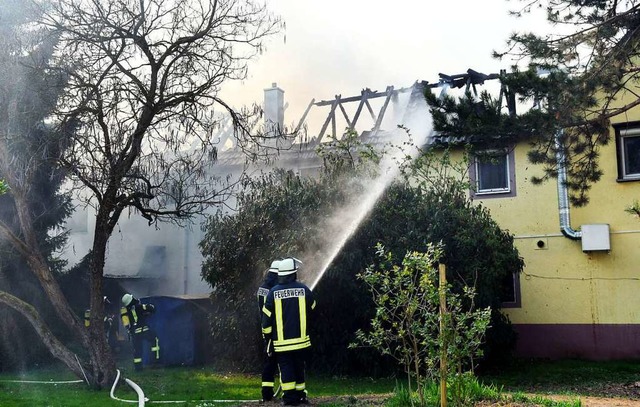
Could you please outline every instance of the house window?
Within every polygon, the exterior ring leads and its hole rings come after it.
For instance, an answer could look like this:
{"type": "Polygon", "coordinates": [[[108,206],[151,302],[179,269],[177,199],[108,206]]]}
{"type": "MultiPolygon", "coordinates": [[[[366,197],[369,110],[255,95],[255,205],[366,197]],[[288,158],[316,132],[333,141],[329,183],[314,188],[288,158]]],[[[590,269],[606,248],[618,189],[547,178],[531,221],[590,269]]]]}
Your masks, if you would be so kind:
{"type": "Polygon", "coordinates": [[[505,276],[504,280],[500,284],[501,289],[500,294],[502,301],[502,308],[521,308],[521,301],[520,284],[519,273],[514,273],[511,275],[505,276]]]}
{"type": "Polygon", "coordinates": [[[618,167],[618,181],[635,180],[640,180],[640,123],[625,123],[625,126],[616,126],[616,136],[618,167]]]}
{"type": "Polygon", "coordinates": [[[508,197],[515,196],[515,170],[513,149],[507,150],[491,150],[478,152],[473,158],[470,173],[471,182],[475,189],[472,194],[475,198],[508,197]]]}

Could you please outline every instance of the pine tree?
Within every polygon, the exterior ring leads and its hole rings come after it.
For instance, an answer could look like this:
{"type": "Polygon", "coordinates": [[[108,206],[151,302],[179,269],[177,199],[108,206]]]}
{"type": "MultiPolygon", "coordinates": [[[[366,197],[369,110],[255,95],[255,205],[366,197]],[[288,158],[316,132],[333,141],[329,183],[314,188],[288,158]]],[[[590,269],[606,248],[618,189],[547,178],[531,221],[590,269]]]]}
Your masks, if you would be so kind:
{"type": "Polygon", "coordinates": [[[610,122],[612,118],[640,105],[640,70],[638,66],[640,49],[640,2],[636,0],[621,2],[614,0],[566,0],[550,2],[536,0],[519,3],[524,7],[511,13],[516,17],[543,9],[554,34],[514,33],[508,40],[506,50],[493,53],[496,58],[513,58],[516,62],[510,73],[501,74],[502,92],[500,98],[484,93],[477,98],[469,93],[458,100],[447,98],[439,100],[432,95],[427,98],[434,112],[434,127],[445,136],[456,136],[478,149],[497,144],[503,145],[525,140],[533,143],[528,155],[531,162],[544,165],[544,175],[533,180],[541,182],[557,175],[556,153],[556,137],[562,129],[560,146],[567,156],[569,182],[572,204],[577,205],[587,204],[589,188],[602,177],[602,171],[598,162],[600,148],[610,142],[610,122]],[[503,100],[511,100],[513,108],[516,100],[532,108],[517,115],[512,109],[507,113],[503,109],[503,100]],[[632,95],[631,101],[623,105],[616,102],[624,96],[632,95]]]}

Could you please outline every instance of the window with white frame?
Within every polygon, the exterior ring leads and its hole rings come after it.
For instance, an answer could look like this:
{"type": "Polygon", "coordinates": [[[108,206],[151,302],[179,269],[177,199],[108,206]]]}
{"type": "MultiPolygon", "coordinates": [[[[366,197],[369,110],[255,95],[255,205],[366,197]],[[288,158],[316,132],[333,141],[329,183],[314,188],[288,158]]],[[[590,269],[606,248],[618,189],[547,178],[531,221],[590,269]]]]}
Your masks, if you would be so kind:
{"type": "Polygon", "coordinates": [[[625,123],[625,126],[620,125],[616,127],[616,137],[618,164],[618,180],[640,180],[640,123],[625,123]]]}
{"type": "Polygon", "coordinates": [[[473,195],[482,197],[515,196],[515,170],[513,149],[489,150],[478,152],[474,156],[470,170],[470,176],[472,184],[474,187],[473,195]]]}

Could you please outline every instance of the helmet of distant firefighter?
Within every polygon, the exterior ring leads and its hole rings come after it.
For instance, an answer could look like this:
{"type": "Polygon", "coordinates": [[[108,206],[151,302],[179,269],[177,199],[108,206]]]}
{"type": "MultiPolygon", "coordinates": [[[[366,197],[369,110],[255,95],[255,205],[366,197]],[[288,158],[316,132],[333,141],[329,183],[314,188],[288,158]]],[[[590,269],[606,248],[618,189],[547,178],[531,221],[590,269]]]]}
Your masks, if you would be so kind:
{"type": "Polygon", "coordinates": [[[288,257],[280,261],[278,265],[278,276],[287,276],[297,272],[299,268],[302,263],[301,261],[297,259],[292,257],[288,257]]]}
{"type": "Polygon", "coordinates": [[[132,303],[134,299],[133,295],[127,293],[125,294],[124,294],[121,300],[123,306],[127,307],[128,306],[132,303]]]}

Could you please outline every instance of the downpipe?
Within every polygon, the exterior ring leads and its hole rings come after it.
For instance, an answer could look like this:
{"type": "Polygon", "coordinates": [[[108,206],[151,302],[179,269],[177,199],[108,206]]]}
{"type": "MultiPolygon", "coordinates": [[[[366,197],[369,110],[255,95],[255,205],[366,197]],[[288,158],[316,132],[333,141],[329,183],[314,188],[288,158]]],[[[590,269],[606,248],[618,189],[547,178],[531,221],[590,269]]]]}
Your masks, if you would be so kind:
{"type": "Polygon", "coordinates": [[[558,208],[559,214],[560,228],[563,235],[568,238],[574,240],[580,240],[582,237],[582,231],[575,230],[571,227],[570,218],[570,206],[568,194],[566,162],[567,160],[563,140],[564,131],[560,128],[555,135],[554,140],[556,151],[556,159],[558,172],[557,177],[558,208]]]}

